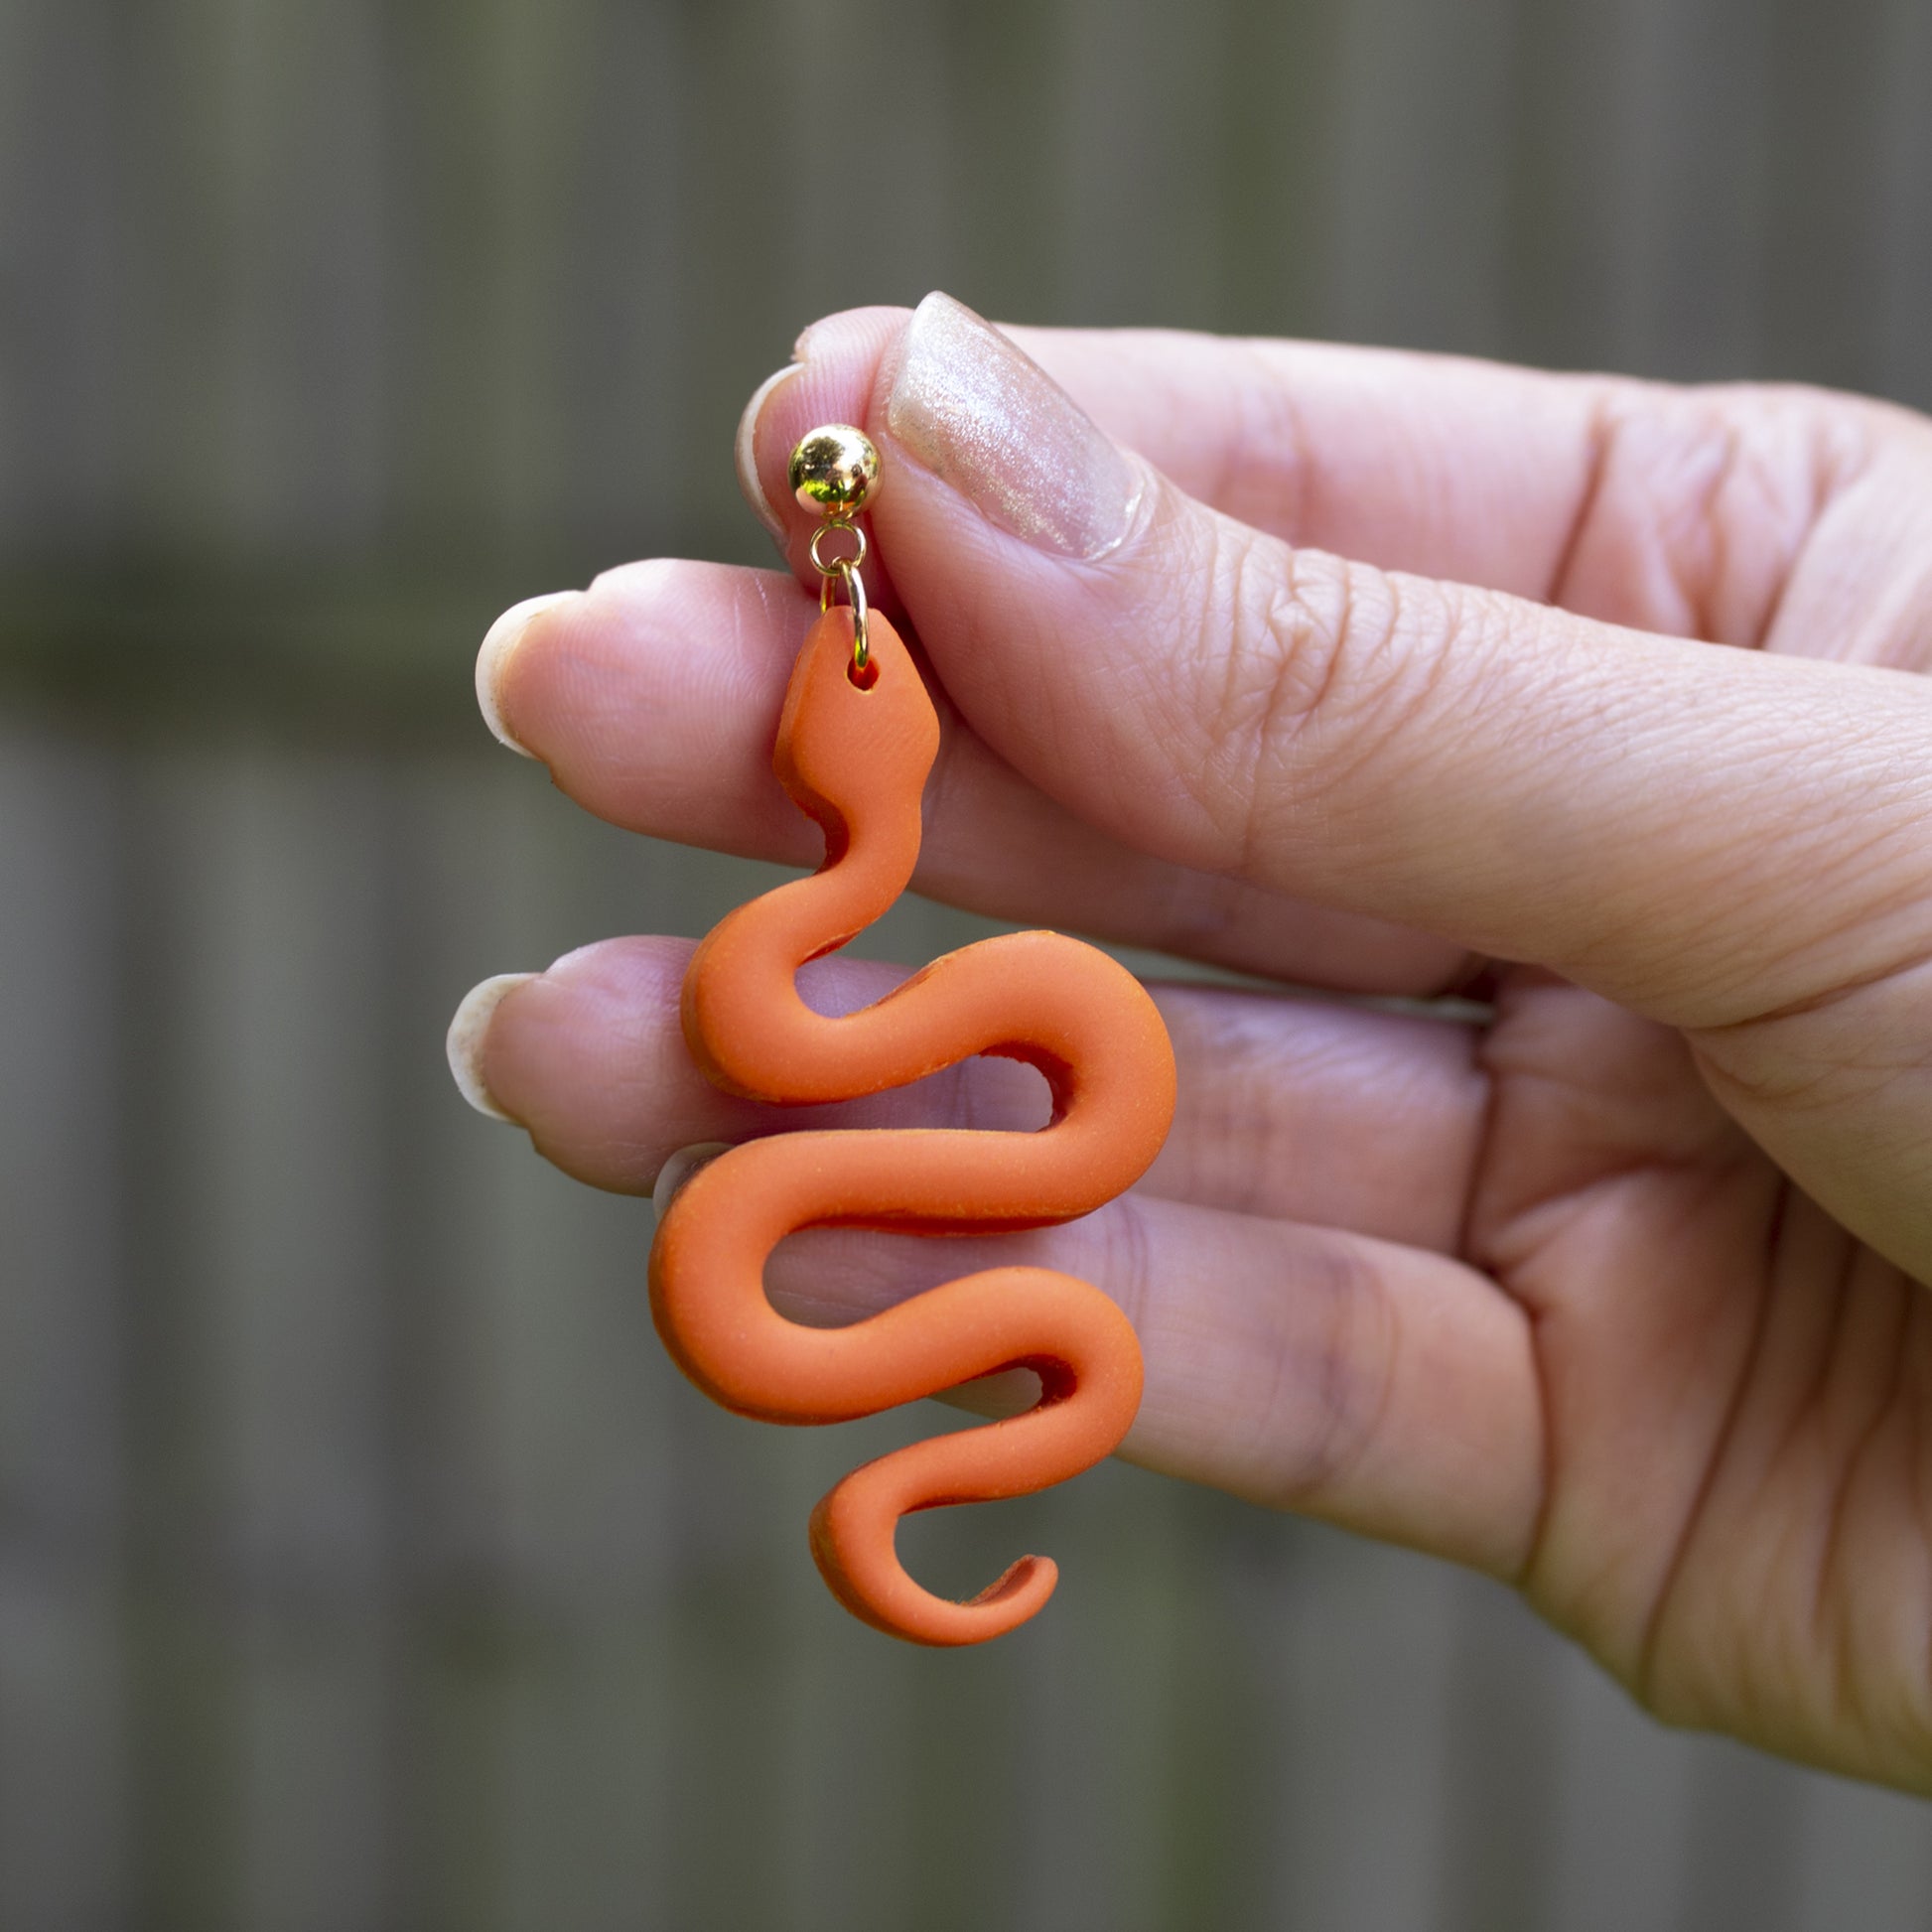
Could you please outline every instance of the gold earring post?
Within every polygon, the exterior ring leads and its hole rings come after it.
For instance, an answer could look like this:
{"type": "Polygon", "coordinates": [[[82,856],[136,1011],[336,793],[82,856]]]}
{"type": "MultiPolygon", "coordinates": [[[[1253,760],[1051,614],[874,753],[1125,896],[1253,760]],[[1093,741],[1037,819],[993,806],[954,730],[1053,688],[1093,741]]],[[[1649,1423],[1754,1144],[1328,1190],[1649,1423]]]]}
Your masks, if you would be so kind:
{"type": "Polygon", "coordinates": [[[810,560],[821,576],[821,611],[829,607],[834,580],[843,581],[854,616],[853,670],[863,674],[869,662],[867,627],[868,605],[860,572],[867,553],[866,534],[854,521],[875,496],[880,481],[879,451],[863,431],[844,423],[814,428],[793,448],[786,473],[795,500],[826,519],[810,541],[810,560]],[[857,547],[845,556],[829,557],[821,553],[821,544],[834,531],[849,531],[857,547]]]}

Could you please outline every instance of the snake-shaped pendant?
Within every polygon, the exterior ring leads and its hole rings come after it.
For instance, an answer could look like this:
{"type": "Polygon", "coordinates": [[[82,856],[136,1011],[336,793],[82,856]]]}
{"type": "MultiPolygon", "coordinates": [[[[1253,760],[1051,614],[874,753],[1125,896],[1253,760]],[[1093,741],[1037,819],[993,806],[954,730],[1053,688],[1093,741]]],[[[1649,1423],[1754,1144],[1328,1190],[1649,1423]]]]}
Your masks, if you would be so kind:
{"type": "Polygon", "coordinates": [[[797,1131],[742,1143],[698,1171],[675,1196],[658,1230],[649,1268],[654,1318],[671,1355],[702,1390],[736,1413],[778,1423],[819,1424],[864,1417],[1013,1366],[1035,1371],[1042,1395],[1027,1413],[901,1448],[854,1471],[821,1500],[811,1519],[811,1547],[830,1587],[852,1612],[889,1633],[934,1646],[974,1643],[1010,1630],[1039,1610],[1058,1579],[1051,1559],[1027,1555],[972,1600],[955,1602],[922,1588],[897,1561],[895,1527],[911,1510],[1032,1493],[1081,1471],[1114,1450],[1135,1418],[1144,1382],[1140,1346],[1128,1318],[1097,1287],[1045,1268],[1007,1265],[964,1276],[842,1328],[807,1328],[778,1314],[761,1279],[771,1249],[794,1230],[839,1225],[944,1235],[1057,1224],[1094,1210],[1133,1184],[1161,1150],[1175,1105],[1175,1063],[1162,1018],[1138,980],[1104,954],[1067,936],[1040,930],[994,937],[937,959],[877,1003],[838,1019],[812,1013],[795,989],[798,967],[847,943],[905,890],[919,850],[923,785],[939,745],[938,721],[910,654],[877,613],[855,664],[853,611],[834,605],[811,627],[790,680],[773,758],[777,776],[826,837],[823,867],[733,911],[702,942],[683,981],[683,1030],[696,1061],[719,1087],[768,1103],[844,1101],[903,1085],[979,1053],[1011,1057],[1038,1067],[1052,1090],[1052,1120],[1035,1133],[948,1129],[797,1131]]]}

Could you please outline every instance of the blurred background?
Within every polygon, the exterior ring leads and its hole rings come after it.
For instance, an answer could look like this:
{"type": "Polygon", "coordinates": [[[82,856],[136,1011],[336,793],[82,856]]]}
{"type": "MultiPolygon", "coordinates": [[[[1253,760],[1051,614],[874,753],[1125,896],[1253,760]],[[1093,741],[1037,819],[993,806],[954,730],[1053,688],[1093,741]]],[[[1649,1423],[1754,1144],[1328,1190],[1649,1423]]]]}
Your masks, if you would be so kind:
{"type": "MultiPolygon", "coordinates": [[[[483,732],[470,692],[473,650],[498,608],[644,553],[768,560],[730,477],[740,403],[821,311],[945,288],[997,318],[1335,336],[1677,377],[1795,376],[1932,402],[1932,9],[1918,0],[0,0],[0,1927],[7,1932],[920,1928],[1880,1932],[1932,1924],[1932,1816],[1912,1804],[1654,1726],[1502,1591],[1439,1567],[1113,1466],[1048,1497],[917,1530],[913,1560],[974,1584],[1024,1547],[1051,1550],[1065,1579],[1049,1614],[983,1653],[914,1653],[838,1612],[806,1559],[804,1513],[835,1475],[932,1415],[821,1433],[766,1430],[714,1413],[660,1358],[643,1298],[649,1203],[589,1194],[460,1103],[444,1070],[442,1029],[468,986],[617,930],[701,931],[770,875],[593,825],[483,732]]],[[[985,928],[908,901],[871,946],[910,963],[985,928]]]]}

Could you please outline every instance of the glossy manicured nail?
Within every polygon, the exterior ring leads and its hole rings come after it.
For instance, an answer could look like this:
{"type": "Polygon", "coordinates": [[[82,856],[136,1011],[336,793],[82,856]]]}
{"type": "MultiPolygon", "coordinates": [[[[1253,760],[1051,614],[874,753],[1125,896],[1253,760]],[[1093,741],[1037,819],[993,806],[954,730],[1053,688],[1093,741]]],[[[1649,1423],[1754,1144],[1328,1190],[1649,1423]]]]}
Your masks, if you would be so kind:
{"type": "Polygon", "coordinates": [[[456,1011],[448,1031],[446,1047],[450,1068],[460,1093],[477,1111],[492,1119],[516,1124],[515,1119],[492,1098],[483,1073],[483,1054],[491,1019],[504,996],[539,975],[525,972],[498,975],[482,981],[466,995],[456,1011]]]}
{"type": "Polygon", "coordinates": [[[735,452],[738,481],[745,499],[772,538],[783,549],[786,535],[784,522],[767,498],[758,473],[756,457],[756,433],[759,417],[766,400],[777,387],[799,371],[800,363],[795,361],[780,368],[764,379],[754,392],[741,417],[736,435],[735,452]]]}
{"type": "Polygon", "coordinates": [[[918,305],[899,345],[887,408],[887,426],[894,438],[928,469],[970,499],[992,521],[1039,548],[1086,560],[1098,558],[1121,542],[1141,493],[1139,474],[1092,421],[1040,367],[972,311],[944,294],[933,293],[918,305]]]}
{"type": "Polygon", "coordinates": [[[661,1166],[651,1190],[651,1199],[660,1217],[669,1206],[677,1191],[701,1169],[731,1148],[731,1144],[719,1142],[689,1144],[673,1152],[661,1166]]]}
{"type": "Polygon", "coordinates": [[[579,592],[561,591],[527,599],[504,612],[489,627],[480,649],[476,666],[476,690],[480,709],[490,732],[501,744],[524,757],[535,757],[513,737],[503,722],[498,693],[505,668],[533,619],[542,612],[579,592]]]}

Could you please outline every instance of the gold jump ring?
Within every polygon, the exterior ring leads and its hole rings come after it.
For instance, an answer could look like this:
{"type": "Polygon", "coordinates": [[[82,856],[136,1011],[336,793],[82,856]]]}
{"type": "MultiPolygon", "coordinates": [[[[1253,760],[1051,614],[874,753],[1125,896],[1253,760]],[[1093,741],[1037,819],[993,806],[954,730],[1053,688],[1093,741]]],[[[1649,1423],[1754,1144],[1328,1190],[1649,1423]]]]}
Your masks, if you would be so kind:
{"type": "Polygon", "coordinates": [[[867,557],[868,545],[865,531],[857,525],[834,519],[823,524],[813,534],[809,548],[810,561],[822,577],[828,578],[848,566],[855,568],[863,565],[867,557]],[[821,555],[820,546],[824,539],[833,532],[846,532],[855,539],[856,548],[849,557],[828,559],[821,555]]]}
{"type": "Polygon", "coordinates": [[[854,559],[839,559],[832,564],[822,579],[820,605],[822,613],[830,607],[832,585],[835,579],[843,582],[853,617],[853,639],[852,670],[863,674],[869,662],[868,617],[869,607],[862,576],[854,559]]]}

